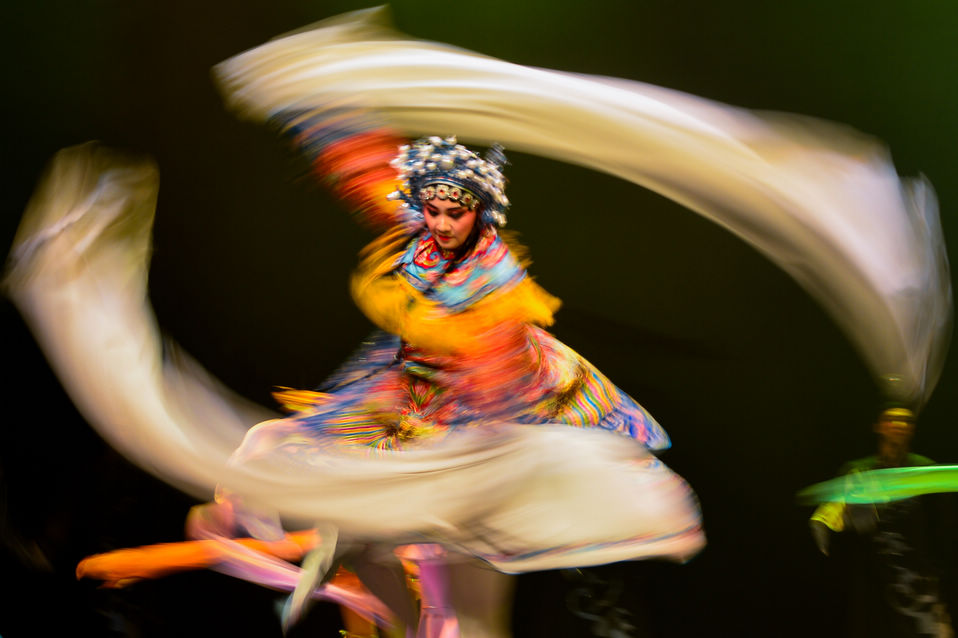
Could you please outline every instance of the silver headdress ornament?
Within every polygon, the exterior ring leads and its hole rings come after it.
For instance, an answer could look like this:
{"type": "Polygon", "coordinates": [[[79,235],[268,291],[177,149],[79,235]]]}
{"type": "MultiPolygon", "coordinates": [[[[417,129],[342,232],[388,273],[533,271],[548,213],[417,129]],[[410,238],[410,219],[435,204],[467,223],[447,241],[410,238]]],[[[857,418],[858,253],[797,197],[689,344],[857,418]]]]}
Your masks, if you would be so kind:
{"type": "Polygon", "coordinates": [[[504,194],[505,180],[501,170],[507,163],[502,147],[497,144],[492,146],[484,158],[458,143],[455,137],[442,138],[435,136],[420,139],[409,145],[400,146],[398,155],[390,163],[398,172],[402,183],[399,189],[388,196],[389,200],[403,200],[402,207],[421,212],[422,202],[437,198],[459,202],[462,207],[474,210],[481,205],[481,222],[502,226],[506,223],[505,211],[509,206],[509,201],[504,194]]]}

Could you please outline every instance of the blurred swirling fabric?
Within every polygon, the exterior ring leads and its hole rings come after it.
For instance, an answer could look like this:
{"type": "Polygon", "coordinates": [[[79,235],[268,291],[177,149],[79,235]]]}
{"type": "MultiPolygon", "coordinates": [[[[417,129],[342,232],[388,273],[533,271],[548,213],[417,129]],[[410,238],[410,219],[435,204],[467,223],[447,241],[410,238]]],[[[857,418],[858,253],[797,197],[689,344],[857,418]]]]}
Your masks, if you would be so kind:
{"type": "Polygon", "coordinates": [[[328,449],[297,456],[274,454],[236,464],[229,461],[250,426],[272,415],[231,394],[171,344],[163,343],[145,292],[158,173],[149,161],[128,158],[92,143],[59,152],[31,201],[15,242],[6,281],[7,288],[80,412],[116,448],[147,471],[201,498],[209,498],[217,487],[241,499],[260,539],[281,535],[280,523],[296,528],[326,521],[350,537],[395,543],[437,541],[468,555],[478,555],[507,572],[611,562],[653,556],[686,559],[702,547],[701,524],[696,500],[686,483],[635,441],[617,434],[559,426],[510,424],[453,434],[426,448],[395,453],[339,453],[328,449]]]}
{"type": "MultiPolygon", "coordinates": [[[[452,436],[428,448],[378,456],[374,464],[361,455],[317,454],[300,462],[273,456],[235,466],[227,461],[251,425],[271,416],[226,391],[185,355],[163,344],[146,298],[146,277],[158,172],[149,162],[121,157],[94,145],[61,151],[31,203],[13,249],[6,284],[75,402],[106,439],[140,466],[191,493],[206,498],[217,484],[239,495],[269,523],[274,513],[294,522],[328,521],[348,535],[401,542],[442,541],[509,571],[581,565],[648,556],[687,557],[701,546],[698,509],[686,484],[636,442],[607,433],[563,427],[510,425],[452,436]]],[[[939,372],[951,309],[951,295],[933,190],[924,180],[901,181],[881,145],[840,127],[796,117],[760,115],[649,85],[522,67],[441,45],[409,39],[377,25],[379,12],[348,15],[281,38],[223,63],[216,72],[228,102],[245,115],[264,122],[285,109],[366,109],[403,134],[457,133],[464,141],[491,143],[587,166],[656,190],[731,229],[790,272],[833,316],[859,348],[877,378],[897,377],[897,392],[920,402],[932,391],[939,372]]]]}
{"type": "Polygon", "coordinates": [[[438,43],[415,40],[388,28],[383,8],[342,15],[277,39],[220,64],[214,71],[228,103],[247,117],[264,122],[283,109],[366,108],[406,135],[449,133],[471,143],[500,143],[510,148],[585,166],[626,179],[669,197],[734,232],[794,277],[842,327],[890,398],[922,405],[935,387],[948,346],[952,306],[950,280],[934,190],[925,178],[900,179],[883,144],[846,127],[801,116],[749,111],[639,82],[524,67],[438,43]]]}
{"type": "Polygon", "coordinates": [[[885,468],[853,473],[807,487],[800,491],[797,496],[800,502],[807,504],[814,504],[831,502],[850,503],[880,503],[894,501],[923,495],[958,491],[958,465],[936,465],[913,467],[885,468]]]}

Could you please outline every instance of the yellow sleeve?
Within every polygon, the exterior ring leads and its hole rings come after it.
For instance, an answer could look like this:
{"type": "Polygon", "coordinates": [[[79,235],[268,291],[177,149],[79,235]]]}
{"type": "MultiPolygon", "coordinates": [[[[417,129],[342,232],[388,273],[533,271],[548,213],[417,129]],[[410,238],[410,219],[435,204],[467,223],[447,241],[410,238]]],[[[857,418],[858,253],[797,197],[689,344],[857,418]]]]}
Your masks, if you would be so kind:
{"type": "Polygon", "coordinates": [[[810,520],[820,522],[833,531],[841,533],[844,529],[844,519],[845,503],[841,502],[830,502],[819,505],[810,518],[810,520]]]}

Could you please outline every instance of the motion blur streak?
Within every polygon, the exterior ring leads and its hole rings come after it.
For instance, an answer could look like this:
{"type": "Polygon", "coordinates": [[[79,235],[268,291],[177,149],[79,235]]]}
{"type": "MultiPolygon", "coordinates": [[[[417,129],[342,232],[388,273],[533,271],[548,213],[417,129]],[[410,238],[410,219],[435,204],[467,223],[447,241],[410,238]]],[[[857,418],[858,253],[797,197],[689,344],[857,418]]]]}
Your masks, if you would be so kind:
{"type": "Polygon", "coordinates": [[[887,394],[920,406],[927,399],[938,380],[949,334],[952,294],[934,190],[925,179],[900,180],[882,143],[842,126],[793,115],[753,112],[643,83],[524,67],[441,44],[414,40],[385,26],[386,11],[374,9],[346,14],[273,41],[224,62],[215,69],[227,102],[247,117],[264,122],[283,109],[367,108],[389,125],[411,136],[447,130],[465,141],[488,144],[499,142],[507,147],[590,167],[650,188],[719,223],[747,241],[794,277],[832,316],[856,346],[887,394]]]}

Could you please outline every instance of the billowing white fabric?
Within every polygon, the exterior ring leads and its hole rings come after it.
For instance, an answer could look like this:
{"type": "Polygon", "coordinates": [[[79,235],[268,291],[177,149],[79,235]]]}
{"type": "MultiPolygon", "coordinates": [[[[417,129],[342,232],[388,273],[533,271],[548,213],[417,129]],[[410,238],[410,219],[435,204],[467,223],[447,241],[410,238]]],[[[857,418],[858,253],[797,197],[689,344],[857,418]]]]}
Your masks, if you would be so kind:
{"type": "Polygon", "coordinates": [[[890,397],[923,404],[937,382],[950,333],[951,289],[934,192],[926,179],[900,180],[883,145],[854,131],[829,123],[783,114],[760,114],[638,82],[523,67],[440,44],[415,40],[384,27],[382,9],[351,13],[280,38],[222,63],[215,69],[227,101],[245,116],[264,121],[282,110],[345,107],[370,109],[386,123],[409,135],[456,134],[461,140],[489,144],[496,141],[510,148],[586,166],[648,187],[727,227],[787,271],[829,312],[856,346],[890,397]]]}
{"type": "Polygon", "coordinates": [[[697,504],[687,484],[636,442],[618,434],[559,426],[502,425],[494,429],[448,436],[443,442],[418,451],[369,454],[314,449],[315,442],[270,441],[278,427],[252,429],[238,455],[230,460],[250,426],[268,415],[230,394],[183,355],[167,356],[145,293],[157,173],[150,163],[122,158],[93,144],[61,151],[30,204],[14,246],[6,286],[76,405],[107,441],[144,469],[204,499],[219,485],[255,513],[263,514],[261,536],[269,534],[273,511],[285,517],[288,525],[321,523],[337,526],[345,536],[387,543],[437,541],[454,551],[480,556],[506,572],[592,564],[642,557],[689,558],[704,544],[697,504]]]}
{"type": "MultiPolygon", "coordinates": [[[[269,519],[273,509],[292,523],[322,521],[337,526],[344,536],[390,542],[433,541],[480,556],[508,572],[655,556],[687,558],[703,545],[697,506],[685,483],[632,440],[602,431],[504,424],[494,430],[456,434],[427,449],[369,457],[306,449],[271,449],[269,440],[256,440],[257,456],[239,464],[227,462],[251,424],[270,416],[229,394],[186,357],[163,345],[145,294],[151,222],[156,194],[156,169],[89,146],[62,152],[32,202],[14,247],[7,286],[79,409],[107,440],[143,468],[196,495],[207,498],[219,484],[269,519]]],[[[841,128],[784,116],[762,116],[648,85],[520,67],[436,44],[414,41],[371,25],[367,12],[269,43],[217,67],[228,100],[249,116],[265,120],[282,109],[359,107],[380,114],[385,122],[409,134],[455,132],[467,141],[504,143],[509,147],[585,165],[652,188],[730,228],[782,266],[828,309],[858,346],[877,377],[898,376],[898,391],[921,402],[932,389],[939,372],[952,300],[933,193],[927,182],[901,182],[882,147],[841,128]]]]}
{"type": "Polygon", "coordinates": [[[164,345],[145,293],[158,174],[151,161],[119,155],[90,143],[59,152],[30,202],[14,242],[5,281],[6,290],[20,310],[78,409],[113,447],[144,468],[200,498],[208,498],[233,450],[239,445],[249,425],[272,415],[233,396],[206,376],[199,367],[168,344],[170,357],[164,357],[164,345]],[[189,426],[205,421],[222,426],[207,428],[189,426]]]}

